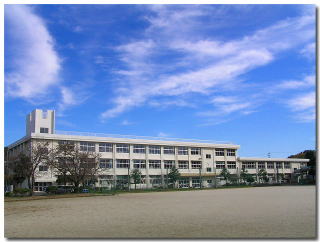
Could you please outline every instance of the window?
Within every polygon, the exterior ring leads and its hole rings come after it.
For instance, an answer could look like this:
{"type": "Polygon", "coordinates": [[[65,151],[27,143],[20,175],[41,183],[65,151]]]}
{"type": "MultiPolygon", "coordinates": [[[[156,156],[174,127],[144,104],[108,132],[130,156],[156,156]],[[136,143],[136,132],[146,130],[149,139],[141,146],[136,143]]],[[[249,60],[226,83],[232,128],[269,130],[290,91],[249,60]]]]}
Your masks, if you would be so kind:
{"type": "Polygon", "coordinates": [[[97,164],[94,158],[87,158],[86,160],[81,162],[80,164],[80,168],[86,168],[91,169],[95,168],[97,164]]]}
{"type": "Polygon", "coordinates": [[[170,160],[165,160],[164,163],[164,169],[171,169],[174,165],[174,161],[170,160]]]}
{"type": "Polygon", "coordinates": [[[265,169],[265,162],[258,162],[258,169],[260,170],[261,169],[265,169]]]}
{"type": "Polygon", "coordinates": [[[113,151],[112,144],[110,143],[99,143],[99,152],[111,152],[113,151]]]}
{"type": "Polygon", "coordinates": [[[48,166],[44,165],[39,165],[39,171],[48,171],[48,166]]]}
{"type": "Polygon", "coordinates": [[[165,146],[163,151],[165,155],[166,154],[175,154],[174,147],[165,146]]]}
{"type": "Polygon", "coordinates": [[[236,162],[234,162],[228,161],[227,164],[227,168],[230,169],[236,169],[236,162]]]}
{"type": "Polygon", "coordinates": [[[40,133],[49,133],[49,129],[48,128],[40,127],[40,133]]]}
{"type": "Polygon", "coordinates": [[[200,184],[201,182],[200,178],[192,178],[192,187],[196,188],[200,188],[200,184]]]}
{"type": "Polygon", "coordinates": [[[189,162],[187,161],[178,161],[178,168],[181,169],[189,169],[189,162]]]}
{"type": "Polygon", "coordinates": [[[201,166],[201,161],[191,161],[191,168],[194,169],[199,169],[203,166],[201,166]]]}
{"type": "Polygon", "coordinates": [[[133,160],[133,167],[136,168],[140,169],[141,168],[145,169],[146,167],[146,161],[144,160],[133,160]]]}
{"type": "Polygon", "coordinates": [[[126,159],[117,159],[116,162],[117,168],[130,168],[130,160],[126,159]]]}
{"type": "Polygon", "coordinates": [[[215,155],[218,156],[224,156],[224,149],[217,148],[216,150],[215,148],[215,155]]]}
{"type": "Polygon", "coordinates": [[[256,167],[255,162],[243,162],[242,164],[242,168],[247,169],[255,169],[256,167]]]}
{"type": "Polygon", "coordinates": [[[207,180],[208,185],[209,184],[212,184],[212,180],[207,180]]]}
{"type": "Polygon", "coordinates": [[[112,186],[114,183],[114,179],[113,175],[100,175],[99,178],[99,182],[101,186],[101,187],[112,186]]]}
{"type": "Polygon", "coordinates": [[[150,175],[149,178],[150,183],[153,185],[160,185],[162,182],[161,175],[150,175]]]}
{"type": "Polygon", "coordinates": [[[190,152],[192,156],[193,155],[200,155],[201,153],[201,149],[199,148],[191,148],[190,152]]]}
{"type": "Polygon", "coordinates": [[[267,169],[274,169],[274,162],[267,162],[267,169]]]}
{"type": "Polygon", "coordinates": [[[48,114],[47,110],[43,110],[42,113],[42,117],[43,119],[47,119],[48,114]]]}
{"type": "Polygon", "coordinates": [[[113,160],[111,159],[100,159],[99,166],[101,168],[113,168],[113,160]]]}
{"type": "Polygon", "coordinates": [[[291,167],[290,162],[284,162],[284,168],[287,169],[291,169],[291,167]]]}
{"type": "Polygon", "coordinates": [[[94,152],[95,150],[95,143],[89,142],[80,142],[80,151],[94,152]]]}
{"type": "Polygon", "coordinates": [[[282,162],[276,162],[276,168],[282,168],[282,162]]]}
{"type": "Polygon", "coordinates": [[[159,160],[149,160],[149,168],[152,169],[161,169],[161,161],[159,160]]]}
{"type": "Polygon", "coordinates": [[[149,146],[149,154],[160,154],[161,152],[160,146],[149,146]]]}
{"type": "Polygon", "coordinates": [[[129,153],[129,145],[127,144],[118,144],[117,143],[116,148],[117,153],[129,153]]]}
{"type": "Polygon", "coordinates": [[[211,159],[211,154],[206,154],[206,158],[209,159],[211,159]]]}
{"type": "Polygon", "coordinates": [[[235,156],[235,150],[233,149],[227,149],[227,156],[235,156]]]}
{"type": "Polygon", "coordinates": [[[133,145],[133,153],[141,153],[143,154],[147,151],[146,150],[144,145],[133,145]]]}
{"type": "Polygon", "coordinates": [[[188,155],[188,147],[178,147],[178,155],[188,155]]]}
{"type": "Polygon", "coordinates": [[[52,185],[52,183],[50,182],[35,182],[34,185],[34,191],[46,191],[47,187],[52,185]]]}
{"type": "Polygon", "coordinates": [[[211,167],[207,167],[207,172],[212,172],[212,168],[211,167]]]}
{"type": "Polygon", "coordinates": [[[179,183],[179,188],[189,188],[190,183],[189,185],[189,179],[187,178],[181,178],[180,180],[179,178],[178,185],[179,183]]]}
{"type": "Polygon", "coordinates": [[[216,169],[221,169],[225,168],[225,162],[223,161],[216,161],[216,169]]]}
{"type": "Polygon", "coordinates": [[[68,146],[73,147],[75,143],[74,141],[64,140],[59,140],[58,143],[60,145],[70,145],[68,146]]]}

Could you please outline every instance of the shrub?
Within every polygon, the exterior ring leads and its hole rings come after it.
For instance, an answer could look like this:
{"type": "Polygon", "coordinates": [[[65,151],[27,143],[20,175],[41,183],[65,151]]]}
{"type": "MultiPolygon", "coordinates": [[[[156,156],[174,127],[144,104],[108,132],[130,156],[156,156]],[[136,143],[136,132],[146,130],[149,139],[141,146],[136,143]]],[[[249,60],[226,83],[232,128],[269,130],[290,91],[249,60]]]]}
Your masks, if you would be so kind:
{"type": "Polygon", "coordinates": [[[46,192],[50,194],[55,194],[57,192],[58,188],[57,186],[49,186],[48,188],[47,186],[46,192]]]}
{"type": "Polygon", "coordinates": [[[11,197],[13,195],[12,192],[5,192],[5,197],[11,197]]]}
{"type": "Polygon", "coordinates": [[[16,195],[25,195],[29,193],[30,191],[30,189],[24,188],[17,188],[13,190],[13,194],[16,195]]]}

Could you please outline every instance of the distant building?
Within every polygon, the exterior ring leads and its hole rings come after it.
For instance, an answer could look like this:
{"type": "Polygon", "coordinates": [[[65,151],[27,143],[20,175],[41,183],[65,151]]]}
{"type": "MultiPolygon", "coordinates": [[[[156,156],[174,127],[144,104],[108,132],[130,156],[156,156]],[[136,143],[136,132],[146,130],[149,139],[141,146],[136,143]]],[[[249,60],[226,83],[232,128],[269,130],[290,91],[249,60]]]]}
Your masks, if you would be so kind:
{"type": "MultiPolygon", "coordinates": [[[[244,168],[251,174],[257,174],[260,169],[266,169],[270,182],[274,182],[281,178],[284,183],[296,170],[307,165],[308,159],[270,158],[246,158],[237,156],[237,151],[241,146],[230,143],[180,139],[140,137],[134,136],[110,135],[63,131],[55,131],[55,111],[51,110],[44,111],[37,109],[27,115],[26,124],[26,136],[8,146],[8,158],[13,157],[21,152],[26,152],[33,142],[44,141],[48,141],[52,147],[62,143],[71,143],[78,146],[83,151],[93,151],[102,154],[98,165],[104,168],[108,168],[103,174],[99,174],[95,186],[110,187],[116,184],[125,184],[128,179],[128,170],[136,168],[140,170],[142,174],[142,183],[137,187],[146,188],[158,187],[166,185],[166,176],[171,167],[176,166],[179,170],[181,177],[178,182],[179,187],[183,188],[192,187],[210,187],[214,186],[215,182],[220,180],[219,175],[222,169],[226,168],[235,176],[239,176],[242,168],[244,168]]],[[[47,186],[56,185],[57,178],[53,172],[43,164],[39,169],[38,175],[35,181],[35,191],[43,191],[47,186]]]]}

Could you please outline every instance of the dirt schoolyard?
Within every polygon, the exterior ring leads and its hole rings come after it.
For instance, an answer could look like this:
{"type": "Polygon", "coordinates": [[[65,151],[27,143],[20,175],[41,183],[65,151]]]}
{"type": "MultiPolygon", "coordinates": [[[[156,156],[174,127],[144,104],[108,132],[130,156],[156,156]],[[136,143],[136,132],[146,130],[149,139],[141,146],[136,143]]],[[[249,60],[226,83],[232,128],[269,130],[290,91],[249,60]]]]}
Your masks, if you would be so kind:
{"type": "Polygon", "coordinates": [[[316,238],[316,186],[282,186],[280,187],[266,187],[171,192],[139,193],[122,194],[113,196],[102,196],[35,200],[25,201],[5,202],[5,224],[4,229],[6,238],[316,238]]]}

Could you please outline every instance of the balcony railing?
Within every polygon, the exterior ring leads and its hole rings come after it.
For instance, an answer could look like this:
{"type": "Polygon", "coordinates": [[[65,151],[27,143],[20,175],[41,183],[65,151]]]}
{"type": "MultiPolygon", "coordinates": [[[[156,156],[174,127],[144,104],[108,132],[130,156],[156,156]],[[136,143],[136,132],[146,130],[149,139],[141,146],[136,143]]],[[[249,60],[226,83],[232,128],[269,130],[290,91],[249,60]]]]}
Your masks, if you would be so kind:
{"type": "Polygon", "coordinates": [[[155,140],[169,141],[186,142],[204,143],[221,144],[229,144],[233,145],[233,143],[226,141],[219,141],[207,140],[191,139],[173,138],[167,137],[163,137],[155,136],[157,137],[147,136],[143,136],[127,135],[113,134],[97,133],[85,132],[69,131],[65,131],[57,130],[56,129],[55,134],[63,135],[76,136],[85,136],[102,137],[115,138],[134,139],[155,140]]]}

